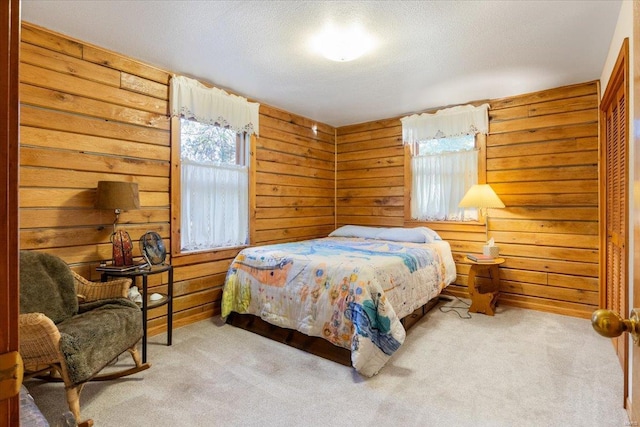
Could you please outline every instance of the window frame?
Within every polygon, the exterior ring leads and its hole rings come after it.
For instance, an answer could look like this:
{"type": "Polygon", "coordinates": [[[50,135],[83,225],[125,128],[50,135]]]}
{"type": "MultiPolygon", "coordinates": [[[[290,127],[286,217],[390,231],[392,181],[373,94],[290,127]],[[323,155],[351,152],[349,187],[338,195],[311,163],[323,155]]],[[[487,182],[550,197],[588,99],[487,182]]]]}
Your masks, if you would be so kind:
{"type": "MultiPolygon", "coordinates": [[[[447,224],[461,224],[486,225],[486,216],[480,209],[478,213],[478,220],[465,221],[453,220],[424,221],[412,218],[411,213],[412,172],[411,163],[412,154],[411,149],[409,144],[404,144],[404,220],[405,226],[419,226],[430,223],[447,224]]],[[[487,137],[484,133],[479,133],[475,135],[476,148],[478,151],[478,184],[486,184],[487,175],[486,142],[487,137]]]]}
{"type": "Polygon", "coordinates": [[[180,117],[172,116],[170,124],[171,169],[170,174],[170,200],[171,254],[172,258],[190,257],[195,262],[201,262],[232,257],[241,249],[250,246],[255,240],[254,220],[255,216],[255,178],[256,162],[255,157],[256,135],[253,133],[249,135],[246,164],[249,168],[248,193],[248,214],[249,244],[230,247],[214,248],[196,251],[182,251],[181,246],[181,174],[181,138],[180,117]]]}

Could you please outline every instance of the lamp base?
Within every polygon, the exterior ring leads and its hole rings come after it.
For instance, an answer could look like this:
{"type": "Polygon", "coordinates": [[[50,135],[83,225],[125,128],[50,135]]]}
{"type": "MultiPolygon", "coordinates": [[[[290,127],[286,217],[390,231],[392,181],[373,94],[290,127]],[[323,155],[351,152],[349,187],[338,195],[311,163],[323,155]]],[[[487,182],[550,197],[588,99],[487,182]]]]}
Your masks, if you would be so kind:
{"type": "Polygon", "coordinates": [[[111,237],[111,241],[113,245],[112,251],[113,263],[114,266],[124,266],[133,265],[132,244],[131,238],[127,232],[122,230],[120,230],[113,233],[111,237]]]}

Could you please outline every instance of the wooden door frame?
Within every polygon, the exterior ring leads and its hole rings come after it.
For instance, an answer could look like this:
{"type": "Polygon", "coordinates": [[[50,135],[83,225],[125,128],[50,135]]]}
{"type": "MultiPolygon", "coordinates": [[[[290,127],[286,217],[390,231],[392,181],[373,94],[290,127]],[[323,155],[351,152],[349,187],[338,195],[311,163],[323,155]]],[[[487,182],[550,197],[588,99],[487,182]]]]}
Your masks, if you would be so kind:
{"type": "MultiPolygon", "coordinates": [[[[629,153],[629,59],[629,38],[624,38],[618,56],[600,104],[600,133],[599,178],[601,191],[599,197],[599,224],[600,240],[599,263],[600,291],[600,308],[606,308],[607,285],[607,272],[608,244],[606,215],[607,207],[607,187],[606,182],[607,148],[608,144],[606,126],[606,114],[602,107],[610,104],[609,100],[617,94],[618,88],[622,87],[624,91],[625,136],[626,136],[624,181],[628,183],[627,190],[627,197],[631,184],[629,180],[629,166],[630,162],[629,153]]],[[[630,239],[629,232],[629,215],[630,207],[627,199],[624,218],[626,231],[622,243],[625,249],[624,269],[625,287],[620,316],[627,317],[629,310],[629,301],[630,287],[629,270],[630,256],[628,248],[630,239]]],[[[628,334],[624,334],[616,339],[622,340],[623,352],[621,363],[624,375],[624,386],[623,404],[626,404],[629,393],[629,352],[628,345],[629,341],[628,334]]]]}
{"type": "MultiPolygon", "coordinates": [[[[635,147],[634,151],[633,166],[635,173],[631,184],[634,196],[632,200],[633,223],[631,229],[634,243],[633,264],[633,297],[632,306],[640,309],[640,194],[636,195],[636,190],[640,190],[640,153],[640,138],[638,134],[639,129],[634,129],[634,134],[629,138],[635,147]]],[[[630,425],[636,425],[640,420],[640,347],[633,345],[631,351],[630,359],[632,370],[627,393],[630,397],[625,404],[630,421],[630,425]]],[[[640,87],[636,87],[640,82],[640,1],[634,0],[633,9],[633,43],[634,59],[633,68],[634,88],[633,93],[634,109],[631,113],[635,124],[640,123],[640,87]]]]}
{"type": "MultiPolygon", "coordinates": [[[[7,172],[0,174],[0,199],[2,199],[0,211],[0,222],[2,229],[2,234],[6,236],[5,244],[0,253],[0,354],[19,351],[18,323],[19,305],[18,280],[19,276],[18,205],[19,123],[18,71],[19,67],[20,27],[20,0],[6,0],[1,2],[0,11],[2,22],[2,41],[0,45],[0,67],[2,71],[0,81],[0,89],[3,101],[0,110],[2,137],[0,144],[0,170],[7,172]]],[[[14,396],[0,401],[0,425],[13,426],[19,425],[19,395],[14,396]]]]}
{"type": "MultiPolygon", "coordinates": [[[[603,166],[606,160],[606,146],[607,142],[606,131],[604,124],[605,117],[605,113],[602,109],[602,105],[606,104],[607,99],[615,95],[611,89],[619,84],[624,85],[625,98],[626,130],[626,135],[629,136],[629,116],[628,112],[629,100],[629,86],[628,71],[629,43],[628,38],[624,38],[623,42],[618,56],[609,80],[605,93],[600,102],[600,151],[599,162],[601,166],[599,169],[599,178],[601,186],[605,181],[606,175],[606,171],[603,166]]],[[[599,199],[599,203],[600,209],[599,213],[600,235],[599,271],[600,283],[600,307],[605,309],[607,282],[604,280],[606,272],[606,245],[607,241],[606,230],[606,219],[607,197],[606,188],[600,187],[604,190],[600,192],[599,199]]],[[[629,160],[627,149],[626,169],[625,174],[628,180],[629,160]]],[[[629,237],[627,232],[624,243],[628,249],[629,237]]],[[[629,225],[628,211],[628,207],[625,222],[629,225]]],[[[626,264],[628,265],[629,257],[627,256],[626,264]]],[[[628,267],[625,267],[626,273],[628,273],[628,267]]],[[[628,313],[619,313],[625,315],[628,313]]]]}

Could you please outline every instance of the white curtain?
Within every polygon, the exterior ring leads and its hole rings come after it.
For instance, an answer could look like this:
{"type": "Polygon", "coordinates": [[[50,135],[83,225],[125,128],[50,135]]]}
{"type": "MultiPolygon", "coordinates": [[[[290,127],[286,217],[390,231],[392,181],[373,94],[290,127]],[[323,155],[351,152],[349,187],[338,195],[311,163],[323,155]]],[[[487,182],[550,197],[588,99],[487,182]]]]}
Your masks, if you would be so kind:
{"type": "Polygon", "coordinates": [[[440,110],[432,114],[427,113],[410,115],[402,118],[403,142],[406,144],[412,144],[421,141],[432,139],[445,138],[466,135],[474,135],[478,133],[488,134],[488,104],[484,104],[477,107],[470,105],[458,106],[440,110]]]}
{"type": "Polygon", "coordinates": [[[481,133],[488,134],[488,114],[489,104],[484,104],[477,107],[470,105],[458,106],[440,110],[432,114],[426,113],[407,116],[401,119],[404,144],[410,144],[412,148],[412,163],[411,212],[412,218],[426,221],[449,220],[461,221],[478,219],[477,209],[466,209],[457,207],[469,187],[477,183],[478,176],[478,151],[474,150],[417,156],[416,146],[419,142],[433,139],[450,138],[481,133]]]}
{"type": "MultiPolygon", "coordinates": [[[[248,244],[248,167],[238,165],[202,164],[181,158],[181,242],[182,250],[188,251],[245,245],[248,244]]],[[[259,103],[248,102],[246,98],[230,94],[218,88],[209,88],[196,80],[181,76],[173,76],[170,85],[170,101],[171,115],[209,125],[214,125],[230,129],[237,134],[259,134],[259,103]]]]}
{"type": "Polygon", "coordinates": [[[181,226],[181,237],[183,250],[195,250],[244,245],[248,243],[248,168],[244,166],[226,166],[201,164],[183,160],[181,170],[182,197],[181,226]]]}
{"type": "Polygon", "coordinates": [[[171,80],[170,93],[171,115],[195,120],[201,123],[226,127],[238,133],[242,132],[259,134],[259,104],[247,101],[244,97],[230,94],[223,90],[214,87],[210,88],[195,80],[182,76],[173,76],[171,80]]]}
{"type": "Polygon", "coordinates": [[[457,207],[468,188],[477,183],[478,150],[469,150],[471,151],[452,152],[435,155],[412,157],[411,163],[412,171],[411,215],[416,219],[426,221],[453,220],[461,221],[478,219],[477,209],[466,209],[457,207]]]}

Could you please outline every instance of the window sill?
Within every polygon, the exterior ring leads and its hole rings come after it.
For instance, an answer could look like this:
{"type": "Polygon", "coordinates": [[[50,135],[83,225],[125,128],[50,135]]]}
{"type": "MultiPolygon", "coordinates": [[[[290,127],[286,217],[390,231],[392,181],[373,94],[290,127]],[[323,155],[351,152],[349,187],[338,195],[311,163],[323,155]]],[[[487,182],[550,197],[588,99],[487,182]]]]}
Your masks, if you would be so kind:
{"type": "Polygon", "coordinates": [[[171,255],[172,265],[176,266],[185,265],[230,259],[234,258],[242,249],[249,247],[249,245],[242,245],[244,246],[229,247],[189,252],[184,252],[173,254],[171,255]]]}
{"type": "Polygon", "coordinates": [[[434,221],[423,221],[412,219],[409,220],[405,219],[404,224],[405,227],[410,227],[427,226],[431,224],[445,225],[450,224],[460,225],[464,224],[473,225],[486,225],[486,219],[478,220],[462,221],[452,220],[448,221],[444,220],[434,221]]]}

